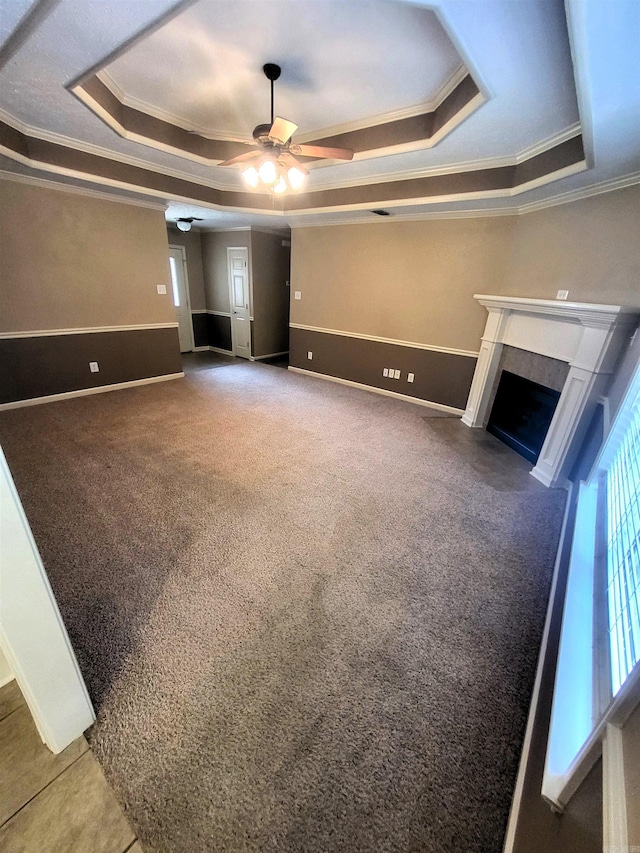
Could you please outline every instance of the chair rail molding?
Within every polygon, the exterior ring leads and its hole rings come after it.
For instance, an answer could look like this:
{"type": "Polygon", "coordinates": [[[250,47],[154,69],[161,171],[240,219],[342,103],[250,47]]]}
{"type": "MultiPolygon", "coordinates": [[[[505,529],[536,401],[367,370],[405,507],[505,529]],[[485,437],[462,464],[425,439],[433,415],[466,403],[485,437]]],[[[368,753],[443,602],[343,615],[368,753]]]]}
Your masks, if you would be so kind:
{"type": "Polygon", "coordinates": [[[499,367],[502,350],[505,345],[563,361],[569,364],[569,372],[537,462],[530,474],[547,486],[564,486],[578,441],[586,429],[597,401],[604,392],[622,350],[628,341],[630,333],[640,320],[640,309],[612,305],[477,294],[473,297],[488,310],[488,316],[463,421],[469,427],[484,428],[490,416],[489,407],[491,392],[499,367]]]}

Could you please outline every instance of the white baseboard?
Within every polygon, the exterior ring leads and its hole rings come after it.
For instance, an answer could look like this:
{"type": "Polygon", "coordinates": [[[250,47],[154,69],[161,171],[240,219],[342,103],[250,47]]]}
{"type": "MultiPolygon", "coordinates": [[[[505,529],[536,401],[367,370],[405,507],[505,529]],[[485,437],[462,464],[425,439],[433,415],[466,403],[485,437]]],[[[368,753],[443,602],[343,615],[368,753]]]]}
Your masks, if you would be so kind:
{"type": "Polygon", "coordinates": [[[224,349],[211,346],[208,347],[209,351],[210,351],[226,355],[233,356],[234,356],[234,352],[230,350],[226,350],[224,349]]]}
{"type": "Polygon", "coordinates": [[[289,366],[288,370],[352,387],[416,404],[420,406],[431,408],[457,415],[462,415],[465,410],[438,403],[424,400],[397,392],[379,388],[356,382],[291,366],[289,366]]]}
{"type": "Polygon", "coordinates": [[[0,404],[0,411],[36,405],[106,392],[117,390],[184,377],[184,372],[175,373],[101,386],[83,389],[40,397],[21,400],[0,404]]]}
{"type": "Polygon", "coordinates": [[[552,625],[552,618],[558,592],[559,576],[565,543],[568,532],[568,522],[571,511],[572,497],[571,492],[567,499],[555,562],[542,639],[538,659],[534,684],[516,782],[512,799],[503,848],[503,853],[513,853],[518,822],[524,794],[524,787],[530,755],[538,707],[541,697],[543,678],[552,625]]]}
{"type": "Polygon", "coordinates": [[[210,346],[207,345],[203,346],[193,347],[192,352],[197,352],[210,351],[210,346]]]}
{"type": "Polygon", "coordinates": [[[278,352],[265,355],[257,356],[251,356],[250,359],[252,361],[257,361],[288,355],[290,351],[286,351],[278,352]]]}

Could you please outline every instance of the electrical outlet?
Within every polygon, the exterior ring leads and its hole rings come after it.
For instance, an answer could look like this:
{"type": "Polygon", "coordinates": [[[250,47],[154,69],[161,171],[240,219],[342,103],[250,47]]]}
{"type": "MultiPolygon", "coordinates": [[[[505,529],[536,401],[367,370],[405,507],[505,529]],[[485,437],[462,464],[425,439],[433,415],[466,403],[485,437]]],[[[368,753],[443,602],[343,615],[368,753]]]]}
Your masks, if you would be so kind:
{"type": "Polygon", "coordinates": [[[401,371],[397,369],[394,372],[394,377],[396,380],[401,378],[401,371]]]}
{"type": "Polygon", "coordinates": [[[297,300],[301,300],[301,291],[294,291],[294,299],[297,300]]]}
{"type": "Polygon", "coordinates": [[[307,354],[308,360],[312,360],[313,356],[313,352],[309,350],[307,354]]]}
{"type": "Polygon", "coordinates": [[[157,285],[157,293],[160,295],[166,295],[167,291],[166,285],[160,284],[161,285],[157,285]]]}
{"type": "Polygon", "coordinates": [[[413,383],[414,381],[414,373],[408,373],[407,380],[409,383],[413,383]]]}
{"type": "Polygon", "coordinates": [[[383,377],[388,377],[389,373],[389,372],[388,368],[384,368],[383,371],[383,377]]]}
{"type": "Polygon", "coordinates": [[[89,362],[90,372],[95,373],[99,372],[99,366],[97,362],[93,361],[94,362],[89,362]]]}
{"type": "Polygon", "coordinates": [[[566,300],[568,296],[569,292],[568,290],[558,290],[557,293],[556,299],[561,300],[566,300]]]}

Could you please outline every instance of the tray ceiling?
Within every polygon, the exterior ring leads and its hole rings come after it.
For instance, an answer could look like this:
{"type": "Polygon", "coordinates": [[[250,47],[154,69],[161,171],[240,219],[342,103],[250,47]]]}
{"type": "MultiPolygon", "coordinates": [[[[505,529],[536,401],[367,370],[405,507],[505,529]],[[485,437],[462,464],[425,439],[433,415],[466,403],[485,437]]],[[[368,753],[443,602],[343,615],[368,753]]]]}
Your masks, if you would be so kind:
{"type": "Polygon", "coordinates": [[[334,0],[226,0],[189,2],[100,0],[4,0],[0,28],[0,163],[3,171],[117,191],[171,204],[171,218],[186,210],[211,211],[208,225],[219,227],[226,213],[234,224],[273,220],[275,225],[362,220],[371,208],[386,207],[397,217],[512,212],[607,184],[635,182],[640,171],[640,94],[637,75],[640,50],[640,5],[633,0],[619,0],[614,6],[593,0],[563,4],[560,0],[442,0],[432,3],[368,0],[345,3],[334,0]],[[220,139],[250,140],[254,125],[269,121],[269,88],[261,69],[270,60],[283,66],[275,91],[275,112],[301,125],[294,141],[335,140],[356,150],[353,162],[308,161],[311,173],[306,191],[281,198],[243,188],[238,169],[217,164],[242,149],[241,142],[221,143],[220,139]]]}

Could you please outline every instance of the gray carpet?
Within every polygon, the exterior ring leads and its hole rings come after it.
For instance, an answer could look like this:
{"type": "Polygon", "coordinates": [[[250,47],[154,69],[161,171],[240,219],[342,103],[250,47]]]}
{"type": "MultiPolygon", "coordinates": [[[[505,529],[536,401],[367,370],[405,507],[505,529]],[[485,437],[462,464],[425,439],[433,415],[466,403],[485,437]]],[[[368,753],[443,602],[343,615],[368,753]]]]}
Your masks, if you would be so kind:
{"type": "Polygon", "coordinates": [[[0,414],[0,435],[98,714],[90,742],[148,851],[165,852],[366,853],[500,853],[515,778],[564,503],[564,491],[543,489],[512,454],[515,475],[494,482],[477,464],[487,447],[469,445],[471,432],[456,419],[426,418],[427,409],[257,364],[221,367],[174,381],[0,414]]]}

